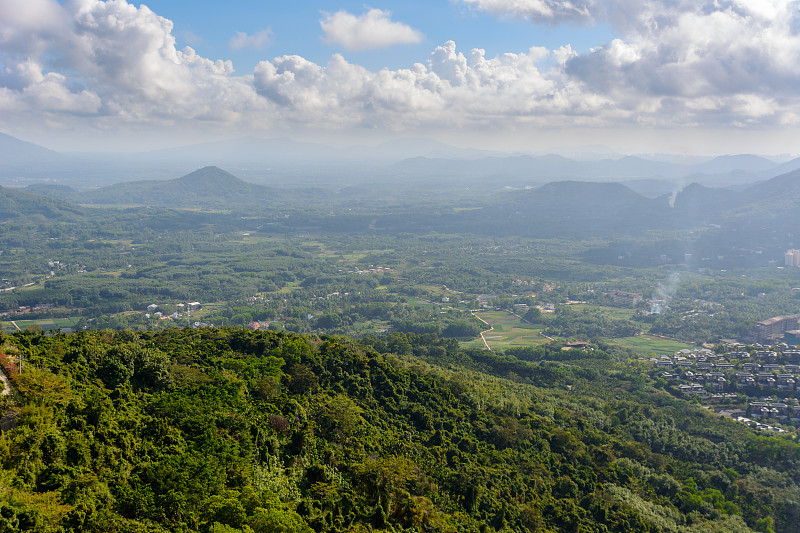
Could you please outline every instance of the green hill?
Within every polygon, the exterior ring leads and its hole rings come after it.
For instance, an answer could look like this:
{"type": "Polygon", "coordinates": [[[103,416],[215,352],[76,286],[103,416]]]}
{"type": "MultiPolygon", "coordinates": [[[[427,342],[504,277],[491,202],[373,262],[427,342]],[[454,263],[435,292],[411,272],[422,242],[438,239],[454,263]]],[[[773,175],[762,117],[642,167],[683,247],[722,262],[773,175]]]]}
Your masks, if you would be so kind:
{"type": "Polygon", "coordinates": [[[23,191],[35,194],[47,196],[75,203],[80,202],[82,198],[82,193],[69,186],[50,183],[36,183],[25,187],[23,191]]]}
{"type": "Polygon", "coordinates": [[[800,445],[787,438],[759,436],[744,425],[729,421],[651,387],[644,373],[629,365],[616,364],[607,352],[562,351],[557,345],[517,353],[532,362],[481,350],[463,351],[455,342],[428,336],[396,334],[358,344],[346,339],[230,329],[172,330],[152,333],[102,331],[50,336],[26,332],[0,338],[6,366],[21,352],[29,370],[12,378],[21,395],[12,427],[0,440],[0,526],[10,531],[346,531],[532,532],[537,531],[793,531],[800,508],[799,478],[800,445]]]}
{"type": "Polygon", "coordinates": [[[66,201],[61,200],[6,187],[0,187],[0,222],[12,219],[22,219],[42,217],[52,220],[64,220],[73,218],[83,212],[79,207],[66,201]]]}
{"type": "Polygon", "coordinates": [[[785,214],[795,214],[800,203],[800,170],[796,170],[753,185],[742,193],[748,200],[747,207],[754,212],[768,212],[775,216],[781,216],[785,214]]]}
{"type": "Polygon", "coordinates": [[[217,167],[208,166],[179,178],[161,181],[149,180],[121,183],[82,193],[83,203],[113,205],[137,205],[161,207],[191,207],[226,208],[259,204],[270,201],[276,194],[268,188],[248,183],[217,167]]]}

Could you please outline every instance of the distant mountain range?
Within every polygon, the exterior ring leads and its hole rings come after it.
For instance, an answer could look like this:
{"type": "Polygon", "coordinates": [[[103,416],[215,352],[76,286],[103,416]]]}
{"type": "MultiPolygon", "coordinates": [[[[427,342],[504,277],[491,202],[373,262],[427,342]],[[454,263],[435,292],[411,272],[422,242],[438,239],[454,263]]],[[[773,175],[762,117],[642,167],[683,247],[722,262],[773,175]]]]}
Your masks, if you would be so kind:
{"type": "MultiPolygon", "coordinates": [[[[630,238],[641,240],[651,232],[665,232],[661,236],[693,233],[695,238],[707,240],[699,248],[706,258],[729,257],[733,249],[747,262],[749,251],[769,248],[769,257],[779,257],[783,250],[800,245],[793,237],[800,203],[800,169],[754,185],[741,192],[695,184],[660,195],[644,195],[623,183],[569,180],[552,182],[536,188],[510,189],[490,195],[415,200],[399,195],[388,205],[384,192],[368,187],[349,187],[341,190],[312,188],[278,189],[247,182],[213,165],[175,179],[128,182],[83,192],[53,184],[37,184],[23,190],[0,187],[0,220],[35,218],[73,220],[93,211],[76,204],[100,206],[201,209],[213,217],[218,210],[232,213],[227,223],[239,219],[239,213],[257,217],[268,215],[272,226],[280,231],[368,233],[428,232],[549,238],[614,240],[630,238]],[[294,212],[290,218],[271,218],[276,209],[294,212]]],[[[612,246],[599,250],[591,261],[614,262],[621,253],[612,246]]],[[[648,251],[638,255],[651,262],[665,251],[648,251]]]]}
{"type": "MultiPolygon", "coordinates": [[[[505,191],[472,203],[480,207],[499,207],[505,215],[533,215],[563,218],[600,220],[610,217],[653,217],[666,220],[674,215],[694,221],[706,220],[723,215],[734,216],[749,212],[770,213],[776,216],[800,206],[800,170],[796,170],[751,186],[742,192],[707,186],[695,183],[656,195],[643,193],[640,189],[656,190],[663,183],[652,179],[645,188],[645,180],[626,182],[597,182],[570,180],[554,181],[538,187],[505,191]]],[[[327,204],[333,201],[347,202],[381,194],[379,189],[350,187],[339,190],[315,188],[288,189],[268,187],[247,182],[215,166],[208,166],[175,179],[126,182],[91,190],[79,191],[66,186],[54,184],[34,184],[23,189],[26,195],[43,195],[70,202],[91,205],[115,205],[186,208],[190,207],[228,209],[257,206],[272,207],[279,205],[309,206],[327,204]]],[[[4,188],[8,192],[22,192],[4,188]]]]}
{"type": "Polygon", "coordinates": [[[684,165],[629,156],[616,159],[606,159],[591,161],[578,161],[555,155],[536,156],[518,155],[514,156],[494,156],[470,160],[417,157],[399,162],[389,167],[396,177],[422,182],[432,178],[444,181],[471,180],[483,179],[515,187],[532,186],[552,181],[573,180],[596,181],[628,181],[657,180],[663,183],[660,189],[674,189],[680,185],[695,182],[716,187],[740,188],[800,168],[800,158],[782,164],[778,164],[758,156],[720,156],[702,164],[684,165]]]}
{"type": "Polygon", "coordinates": [[[698,162],[686,159],[667,160],[662,156],[599,157],[593,160],[570,158],[552,154],[532,155],[457,148],[431,139],[400,139],[373,146],[334,147],[318,143],[299,142],[288,138],[264,139],[251,137],[172,148],[137,154],[62,154],[0,133],[0,180],[7,184],[25,185],[46,180],[80,189],[95,188],[125,181],[162,180],[178,174],[182,169],[215,166],[226,168],[250,182],[281,188],[318,186],[328,188],[389,186],[402,189],[438,189],[459,188],[489,192],[507,187],[536,187],[552,181],[630,181],[631,188],[648,196],[664,194],[694,182],[709,187],[722,187],[742,190],[753,184],[800,168],[800,158],[780,163],[755,155],[722,156],[698,162]]]}
{"type": "Polygon", "coordinates": [[[167,180],[147,180],[119,183],[93,190],[79,191],[63,185],[37,184],[27,187],[26,191],[50,196],[71,202],[90,205],[144,206],[153,207],[224,209],[251,207],[271,207],[288,201],[302,203],[325,200],[326,192],[312,188],[293,191],[272,188],[247,182],[215,166],[208,166],[175,179],[167,180]]]}
{"type": "Polygon", "coordinates": [[[772,244],[786,238],[800,208],[800,169],[757,184],[741,192],[695,184],[655,197],[647,197],[621,183],[606,182],[564,181],[552,182],[540,187],[500,193],[480,202],[475,201],[472,210],[459,210],[442,217],[418,216],[412,223],[400,217],[387,216],[378,220],[375,225],[390,231],[428,231],[527,236],[581,238],[594,237],[643,236],[649,231],[690,230],[710,227],[721,228],[725,231],[738,231],[743,245],[746,238],[751,243],[768,233],[772,244]],[[754,230],[764,231],[758,237],[754,230]]]}

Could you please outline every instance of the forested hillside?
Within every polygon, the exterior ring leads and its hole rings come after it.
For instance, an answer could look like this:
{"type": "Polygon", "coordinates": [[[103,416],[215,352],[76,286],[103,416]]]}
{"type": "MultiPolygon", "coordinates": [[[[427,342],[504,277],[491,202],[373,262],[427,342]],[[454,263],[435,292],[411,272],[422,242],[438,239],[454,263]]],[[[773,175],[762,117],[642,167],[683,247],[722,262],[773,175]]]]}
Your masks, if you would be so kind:
{"type": "Polygon", "coordinates": [[[800,446],[789,439],[756,435],[752,430],[652,388],[643,372],[618,362],[616,355],[600,349],[563,351],[558,344],[518,352],[517,356],[459,349],[457,341],[437,339],[435,335],[395,334],[357,344],[349,339],[227,329],[203,328],[154,332],[100,331],[50,335],[27,332],[2,336],[3,361],[18,392],[4,400],[4,433],[0,441],[0,531],[451,531],[793,531],[800,515],[800,446]]]}

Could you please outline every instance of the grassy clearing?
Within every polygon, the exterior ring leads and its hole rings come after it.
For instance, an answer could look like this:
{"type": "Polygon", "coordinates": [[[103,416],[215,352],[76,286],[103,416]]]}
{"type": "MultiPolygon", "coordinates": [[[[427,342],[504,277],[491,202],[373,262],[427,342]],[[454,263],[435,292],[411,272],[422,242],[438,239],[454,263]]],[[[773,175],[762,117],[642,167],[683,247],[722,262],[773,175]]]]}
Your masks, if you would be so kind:
{"type": "MultiPolygon", "coordinates": [[[[18,320],[14,321],[21,330],[25,330],[27,327],[36,326],[40,327],[44,330],[64,329],[74,327],[80,319],[80,317],[68,317],[66,318],[57,318],[26,320],[18,320]]],[[[0,329],[5,333],[11,333],[17,330],[10,321],[5,321],[0,323],[0,329]]]]}
{"type": "Polygon", "coordinates": [[[570,308],[575,311],[583,310],[596,311],[600,312],[604,315],[612,319],[623,320],[629,320],[634,315],[635,311],[634,309],[623,308],[602,306],[583,304],[570,305],[570,308]]]}
{"type": "MultiPolygon", "coordinates": [[[[529,324],[518,317],[506,311],[480,311],[475,314],[494,328],[492,331],[486,332],[484,336],[490,347],[494,350],[520,346],[529,346],[547,343],[548,339],[540,334],[542,327],[529,324]]],[[[480,338],[461,344],[465,347],[475,347],[480,348],[484,346],[480,338]]]]}
{"type": "Polygon", "coordinates": [[[609,343],[632,349],[642,356],[648,356],[654,353],[658,356],[667,355],[672,355],[679,350],[687,348],[695,348],[695,346],[678,341],[652,335],[646,334],[632,337],[613,339],[609,339],[609,343]]]}
{"type": "Polygon", "coordinates": [[[301,281],[292,281],[294,282],[289,282],[283,287],[278,291],[277,290],[278,294],[287,294],[293,291],[301,288],[301,281]]]}
{"type": "Polygon", "coordinates": [[[407,300],[408,305],[430,310],[436,310],[446,306],[446,304],[444,304],[423,299],[414,297],[412,297],[407,300]]]}

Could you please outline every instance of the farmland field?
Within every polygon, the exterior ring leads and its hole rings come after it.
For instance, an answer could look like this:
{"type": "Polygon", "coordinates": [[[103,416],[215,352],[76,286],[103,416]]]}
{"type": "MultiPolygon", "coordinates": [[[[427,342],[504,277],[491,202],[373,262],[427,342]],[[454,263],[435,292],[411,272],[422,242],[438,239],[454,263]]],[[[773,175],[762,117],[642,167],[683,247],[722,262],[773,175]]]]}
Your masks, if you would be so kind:
{"type": "MultiPolygon", "coordinates": [[[[40,327],[44,330],[53,330],[63,328],[70,328],[75,326],[79,320],[79,317],[71,317],[69,318],[56,318],[29,320],[20,320],[14,321],[19,329],[24,330],[29,327],[34,326],[40,327]]],[[[17,330],[14,326],[11,321],[0,322],[0,327],[4,333],[10,333],[17,330]]]]}
{"type": "Polygon", "coordinates": [[[677,351],[688,348],[688,349],[695,348],[692,345],[654,335],[646,335],[614,339],[609,340],[610,344],[618,345],[635,350],[640,356],[648,356],[654,353],[658,356],[668,355],[672,355],[677,351]]]}
{"type": "MultiPolygon", "coordinates": [[[[479,311],[474,314],[494,328],[484,334],[487,343],[493,349],[500,349],[518,346],[530,346],[547,343],[548,339],[540,334],[541,327],[532,325],[525,322],[518,317],[506,311],[479,311]]],[[[466,347],[484,347],[483,343],[480,338],[461,344],[466,347]]]]}
{"type": "Polygon", "coordinates": [[[575,311],[583,310],[600,311],[606,316],[613,319],[622,320],[630,320],[636,311],[631,308],[624,308],[605,306],[582,304],[570,305],[570,308],[575,311]]]}

